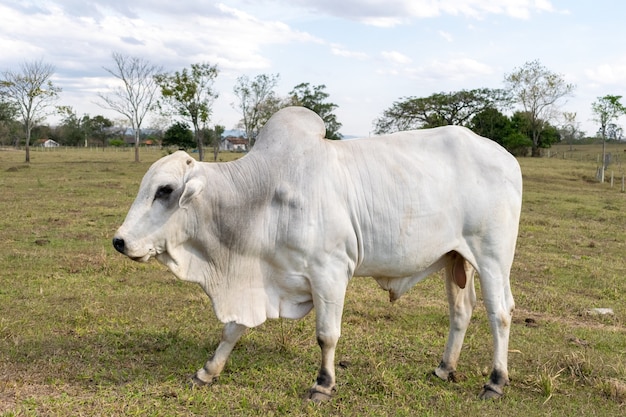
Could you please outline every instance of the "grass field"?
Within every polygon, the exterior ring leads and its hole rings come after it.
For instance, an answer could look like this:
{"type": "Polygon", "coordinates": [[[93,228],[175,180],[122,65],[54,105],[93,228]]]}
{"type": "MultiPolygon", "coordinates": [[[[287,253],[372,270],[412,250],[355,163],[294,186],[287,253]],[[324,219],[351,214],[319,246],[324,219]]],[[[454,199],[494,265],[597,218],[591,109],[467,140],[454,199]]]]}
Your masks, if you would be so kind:
{"type": "MultiPolygon", "coordinates": [[[[301,321],[274,320],[248,332],[237,345],[218,383],[198,390],[187,386],[189,376],[202,365],[218,343],[221,327],[212,313],[209,300],[197,285],[178,281],[158,263],[137,264],[114,252],[110,242],[115,229],[121,224],[149,164],[164,154],[158,150],[141,150],[142,163],[132,163],[132,152],[84,150],[33,151],[31,165],[22,164],[24,153],[7,149],[0,152],[0,416],[49,416],[176,415],[221,416],[233,415],[508,416],[614,416],[626,414],[626,194],[621,192],[622,168],[618,156],[609,171],[615,172],[616,186],[595,182],[598,147],[578,146],[574,151],[563,145],[552,149],[549,158],[520,158],[525,182],[524,204],[512,283],[516,304],[509,354],[511,383],[502,401],[481,402],[476,397],[491,367],[492,345],[484,308],[480,300],[468,332],[459,367],[462,378],[458,383],[444,383],[427,377],[441,359],[447,331],[447,304],[440,274],[421,283],[393,305],[371,279],[355,279],[351,282],[345,307],[343,333],[337,353],[338,392],[331,404],[313,405],[302,399],[316,376],[320,353],[315,341],[313,313],[301,321]],[[592,308],[612,308],[614,315],[594,315],[592,308]]],[[[621,157],[623,146],[609,149],[621,157]]],[[[224,161],[240,155],[223,154],[224,161]]]]}

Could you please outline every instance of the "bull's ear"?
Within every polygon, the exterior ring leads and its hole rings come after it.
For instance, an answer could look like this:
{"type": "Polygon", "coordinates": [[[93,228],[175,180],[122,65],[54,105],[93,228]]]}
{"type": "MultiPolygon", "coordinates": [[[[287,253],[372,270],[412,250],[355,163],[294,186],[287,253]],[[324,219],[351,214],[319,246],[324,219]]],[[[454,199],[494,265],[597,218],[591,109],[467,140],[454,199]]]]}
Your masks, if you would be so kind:
{"type": "Polygon", "coordinates": [[[203,183],[199,177],[195,175],[196,167],[195,161],[190,157],[186,162],[188,169],[184,179],[184,186],[183,191],[179,200],[179,206],[182,208],[186,208],[193,199],[202,191],[203,187],[203,183]]]}
{"type": "Polygon", "coordinates": [[[202,192],[203,186],[202,181],[198,178],[190,178],[185,182],[183,191],[179,200],[179,206],[182,208],[186,208],[195,197],[202,192]]]}

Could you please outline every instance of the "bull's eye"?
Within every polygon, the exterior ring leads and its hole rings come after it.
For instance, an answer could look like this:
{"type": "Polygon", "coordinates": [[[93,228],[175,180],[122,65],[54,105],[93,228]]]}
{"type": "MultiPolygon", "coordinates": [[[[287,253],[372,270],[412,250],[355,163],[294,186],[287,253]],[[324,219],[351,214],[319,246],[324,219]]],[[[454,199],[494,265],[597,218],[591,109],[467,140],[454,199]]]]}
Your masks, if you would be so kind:
{"type": "Polygon", "coordinates": [[[154,198],[155,200],[162,199],[166,199],[170,196],[173,191],[173,187],[170,185],[159,186],[155,194],[154,198]]]}

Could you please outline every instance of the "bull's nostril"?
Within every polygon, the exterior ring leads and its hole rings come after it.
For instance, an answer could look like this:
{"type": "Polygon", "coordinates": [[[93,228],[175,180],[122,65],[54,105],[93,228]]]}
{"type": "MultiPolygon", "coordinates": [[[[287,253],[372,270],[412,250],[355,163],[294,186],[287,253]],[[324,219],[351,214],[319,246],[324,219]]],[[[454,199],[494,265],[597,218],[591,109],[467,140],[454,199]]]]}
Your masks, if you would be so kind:
{"type": "Polygon", "coordinates": [[[123,239],[119,238],[113,238],[113,240],[112,242],[115,249],[119,252],[123,254],[125,253],[125,243],[123,239]]]}

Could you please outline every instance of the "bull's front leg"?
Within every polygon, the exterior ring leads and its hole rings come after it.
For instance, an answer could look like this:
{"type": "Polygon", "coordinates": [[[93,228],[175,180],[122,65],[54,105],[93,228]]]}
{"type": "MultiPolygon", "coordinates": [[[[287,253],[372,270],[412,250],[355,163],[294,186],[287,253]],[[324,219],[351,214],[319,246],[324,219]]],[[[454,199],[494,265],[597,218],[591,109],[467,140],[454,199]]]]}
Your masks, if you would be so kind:
{"type": "Polygon", "coordinates": [[[329,298],[319,294],[313,297],[316,311],[316,331],[317,341],[321,350],[321,364],[315,384],[309,391],[308,398],[315,402],[327,401],[331,399],[335,389],[335,364],[334,366],[336,348],[341,332],[341,324],[345,292],[345,288],[343,291],[339,290],[329,298]]]}
{"type": "Polygon", "coordinates": [[[226,324],[223,330],[220,342],[215,352],[202,368],[198,370],[192,378],[193,385],[200,386],[210,384],[215,381],[222,371],[229,356],[237,342],[248,328],[235,322],[231,322],[226,324]]]}

